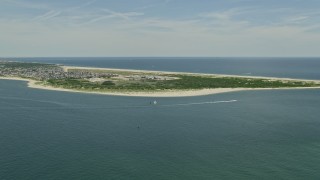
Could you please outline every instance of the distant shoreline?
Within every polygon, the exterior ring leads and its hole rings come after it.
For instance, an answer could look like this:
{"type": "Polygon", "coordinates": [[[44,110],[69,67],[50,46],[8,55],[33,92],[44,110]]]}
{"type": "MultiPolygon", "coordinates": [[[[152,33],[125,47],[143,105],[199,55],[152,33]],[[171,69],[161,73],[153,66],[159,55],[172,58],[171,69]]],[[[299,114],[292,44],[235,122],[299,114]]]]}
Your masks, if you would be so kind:
{"type": "MultiPolygon", "coordinates": [[[[182,97],[195,96],[199,96],[232,92],[240,91],[257,90],[279,90],[302,89],[320,89],[320,87],[295,87],[273,88],[224,88],[206,89],[184,90],[174,90],[152,91],[153,92],[143,91],[139,92],[133,91],[126,91],[122,92],[108,91],[101,92],[97,91],[92,91],[72,89],[68,89],[55,87],[39,84],[42,81],[37,81],[35,80],[16,77],[0,77],[0,80],[9,80],[28,81],[28,87],[38,89],[57,91],[71,92],[80,93],[94,94],[107,95],[122,96],[145,97],[182,97]]],[[[233,75],[211,74],[196,73],[172,72],[157,71],[139,70],[122,69],[104,68],[84,67],[64,66],[60,66],[66,71],[69,69],[76,69],[99,70],[110,70],[128,72],[158,73],[163,74],[182,74],[210,76],[229,77],[257,78],[263,78],[273,80],[290,80],[312,82],[320,82],[320,80],[295,79],[287,78],[266,77],[256,76],[245,76],[233,75]]]]}
{"type": "Polygon", "coordinates": [[[211,76],[222,77],[230,77],[249,78],[265,79],[276,80],[292,80],[296,81],[315,82],[319,82],[320,84],[320,80],[305,79],[293,78],[283,78],[275,77],[255,76],[249,76],[237,75],[219,74],[201,73],[181,72],[163,71],[143,70],[122,69],[112,68],[106,68],[90,67],[70,66],[61,65],[65,72],[66,71],[70,69],[77,69],[82,70],[80,69],[87,70],[103,70],[114,71],[131,72],[150,73],[170,74],[176,74],[195,75],[211,76]]]}

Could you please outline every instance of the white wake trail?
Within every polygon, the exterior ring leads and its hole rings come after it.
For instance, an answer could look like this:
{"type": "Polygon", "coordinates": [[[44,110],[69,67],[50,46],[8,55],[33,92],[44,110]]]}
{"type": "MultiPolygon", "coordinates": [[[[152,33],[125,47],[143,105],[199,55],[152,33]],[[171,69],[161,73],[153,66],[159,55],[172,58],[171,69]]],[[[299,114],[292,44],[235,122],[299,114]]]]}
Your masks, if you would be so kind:
{"type": "Polygon", "coordinates": [[[192,103],[176,104],[162,105],[158,105],[161,106],[165,107],[178,106],[188,106],[197,105],[212,104],[224,103],[228,103],[237,102],[237,100],[230,100],[228,101],[216,101],[202,102],[192,103]]]}
{"type": "MultiPolygon", "coordinates": [[[[239,100],[219,101],[197,102],[190,103],[170,104],[166,104],[148,105],[144,105],[138,106],[140,105],[132,106],[111,106],[107,107],[99,106],[98,107],[92,106],[70,106],[69,107],[67,103],[62,103],[49,101],[45,101],[41,100],[42,101],[37,100],[33,100],[31,101],[39,102],[43,102],[50,103],[58,105],[60,105],[60,107],[47,107],[43,106],[39,107],[21,106],[20,106],[13,104],[5,103],[7,104],[15,107],[8,107],[0,108],[0,110],[3,109],[1,110],[8,109],[6,110],[15,109],[22,109],[20,108],[31,110],[70,110],[75,109],[73,110],[80,109],[126,109],[143,108],[147,108],[166,107],[171,107],[188,106],[201,105],[210,104],[229,103],[237,102],[239,100]]],[[[15,98],[9,98],[12,99],[29,100],[31,99],[15,98]]],[[[1,98],[4,99],[6,98],[1,98]]]]}

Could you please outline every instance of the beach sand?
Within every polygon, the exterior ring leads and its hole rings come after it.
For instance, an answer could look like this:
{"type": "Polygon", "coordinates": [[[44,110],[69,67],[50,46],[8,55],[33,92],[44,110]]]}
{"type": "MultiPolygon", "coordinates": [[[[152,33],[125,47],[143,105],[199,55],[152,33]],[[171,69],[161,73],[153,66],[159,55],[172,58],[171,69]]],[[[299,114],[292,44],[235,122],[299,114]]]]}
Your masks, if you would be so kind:
{"type": "Polygon", "coordinates": [[[61,66],[66,72],[70,69],[89,70],[114,71],[127,72],[146,73],[153,73],[165,75],[168,74],[182,74],[189,75],[206,76],[225,77],[234,77],[245,78],[264,79],[274,80],[293,81],[298,81],[313,82],[320,83],[320,80],[301,79],[287,78],[272,77],[256,76],[247,76],[237,75],[217,74],[199,73],[181,72],[177,72],[161,71],[141,70],[124,69],[108,68],[104,68],[88,67],[68,66],[61,66]]]}
{"type": "Polygon", "coordinates": [[[142,97],[178,97],[199,96],[215,94],[223,93],[240,91],[257,90],[278,90],[283,89],[281,90],[298,89],[320,89],[320,87],[305,87],[283,88],[220,88],[212,89],[190,90],[175,90],[169,91],[147,92],[134,92],[130,91],[126,92],[109,92],[89,91],[85,91],[69,89],[59,88],[44,85],[36,83],[40,81],[38,81],[27,79],[15,77],[0,77],[0,79],[6,80],[10,80],[27,81],[28,83],[28,87],[32,88],[48,90],[57,91],[71,92],[78,93],[97,94],[104,95],[127,96],[142,97]]]}
{"type": "MultiPolygon", "coordinates": [[[[112,91],[108,92],[90,91],[84,91],[80,90],[59,88],[45,85],[37,83],[38,81],[16,77],[0,77],[0,79],[12,80],[27,81],[28,83],[28,87],[32,88],[48,90],[60,91],[82,93],[96,94],[109,95],[126,96],[149,97],[177,97],[198,96],[223,93],[239,91],[256,90],[262,90],[291,89],[320,89],[320,87],[305,87],[283,88],[222,88],[194,90],[175,90],[161,91],[145,92],[147,91],[139,92],[130,91],[126,92],[116,92],[112,91]]],[[[155,71],[142,70],[120,69],[106,68],[84,67],[64,66],[60,66],[65,70],[63,71],[67,71],[70,69],[79,69],[96,70],[117,71],[126,72],[149,73],[155,73],[164,75],[167,74],[182,74],[206,76],[227,77],[231,77],[254,78],[258,78],[274,80],[281,80],[300,81],[313,82],[320,83],[320,80],[297,79],[272,77],[252,76],[226,75],[222,74],[209,74],[199,73],[177,72],[155,71]]]]}

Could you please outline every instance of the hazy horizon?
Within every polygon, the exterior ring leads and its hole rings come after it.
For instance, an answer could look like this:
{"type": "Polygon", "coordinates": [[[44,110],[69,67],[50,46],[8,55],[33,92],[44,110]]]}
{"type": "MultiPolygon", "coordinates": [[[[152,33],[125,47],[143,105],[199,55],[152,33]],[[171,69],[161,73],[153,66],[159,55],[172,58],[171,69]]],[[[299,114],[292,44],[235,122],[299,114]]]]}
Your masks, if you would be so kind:
{"type": "Polygon", "coordinates": [[[270,1],[236,0],[197,1],[187,0],[139,0],[135,1],[121,0],[110,0],[106,1],[98,0],[61,1],[37,0],[1,0],[0,5],[0,57],[178,57],[305,57],[320,57],[320,28],[319,24],[320,16],[319,10],[320,2],[313,0],[302,1],[298,0],[270,1]]]}
{"type": "Polygon", "coordinates": [[[294,58],[320,58],[320,56],[10,56],[4,57],[6,56],[1,57],[0,55],[0,58],[294,58]]]}

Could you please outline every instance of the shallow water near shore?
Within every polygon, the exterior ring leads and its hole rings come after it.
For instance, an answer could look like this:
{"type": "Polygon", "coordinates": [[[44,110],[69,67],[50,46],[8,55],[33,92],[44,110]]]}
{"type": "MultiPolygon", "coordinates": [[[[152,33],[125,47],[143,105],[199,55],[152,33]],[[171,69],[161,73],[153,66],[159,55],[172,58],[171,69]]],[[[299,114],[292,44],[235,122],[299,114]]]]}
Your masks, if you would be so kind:
{"type": "MultiPolygon", "coordinates": [[[[111,96],[40,90],[27,88],[27,82],[6,80],[0,80],[0,179],[273,179],[318,179],[320,175],[320,89],[300,90],[283,90],[245,91],[195,97],[163,98],[131,97],[111,96]],[[157,105],[152,104],[156,99],[157,105]]],[[[314,73],[306,71],[309,76],[314,73]]],[[[306,78],[296,74],[300,78],[306,78]]]]}

